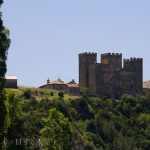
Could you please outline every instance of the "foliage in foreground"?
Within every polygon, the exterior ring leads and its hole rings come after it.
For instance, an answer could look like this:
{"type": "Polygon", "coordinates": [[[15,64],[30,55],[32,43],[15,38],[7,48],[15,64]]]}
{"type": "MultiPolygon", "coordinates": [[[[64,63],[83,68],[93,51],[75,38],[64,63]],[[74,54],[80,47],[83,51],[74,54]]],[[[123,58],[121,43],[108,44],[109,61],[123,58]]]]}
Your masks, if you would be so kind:
{"type": "Polygon", "coordinates": [[[24,94],[17,96],[11,92],[7,92],[7,111],[9,112],[7,117],[8,119],[7,124],[7,145],[6,149],[16,150],[17,149],[21,150],[22,149],[38,149],[65,150],[69,149],[76,150],[149,150],[150,144],[150,99],[149,95],[141,96],[123,95],[120,100],[105,99],[93,97],[88,97],[86,96],[75,99],[65,100],[61,97],[54,98],[53,96],[48,98],[43,96],[41,101],[37,100],[33,95],[30,95],[30,98],[26,99],[24,94]],[[19,145],[16,145],[16,139],[18,140],[21,139],[21,143],[17,143],[19,145]],[[47,140],[51,143],[52,144],[47,144],[47,140]]]}
{"type": "Polygon", "coordinates": [[[50,150],[55,149],[61,149],[70,150],[71,148],[71,132],[70,123],[67,117],[66,119],[63,114],[56,110],[56,108],[52,108],[49,112],[48,116],[45,120],[44,118],[44,129],[43,127],[40,133],[41,133],[41,139],[43,144],[43,148],[50,150]]]}
{"type": "MultiPolygon", "coordinates": [[[[7,70],[6,63],[8,50],[10,43],[10,39],[8,38],[9,34],[9,31],[3,26],[2,15],[1,10],[0,12],[0,149],[2,149],[2,145],[4,137],[4,126],[6,113],[6,109],[4,104],[5,98],[4,83],[5,79],[3,78],[5,78],[5,74],[7,70]]],[[[3,0],[0,0],[0,9],[1,7],[1,6],[3,2],[3,0]]]]}

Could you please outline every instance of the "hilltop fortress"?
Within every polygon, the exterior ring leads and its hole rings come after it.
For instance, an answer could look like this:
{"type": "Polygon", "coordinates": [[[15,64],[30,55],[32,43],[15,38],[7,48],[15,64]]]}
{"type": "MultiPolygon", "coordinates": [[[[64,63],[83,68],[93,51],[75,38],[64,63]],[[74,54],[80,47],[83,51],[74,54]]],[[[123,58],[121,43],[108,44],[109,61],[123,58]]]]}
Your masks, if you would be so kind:
{"type": "Polygon", "coordinates": [[[126,93],[129,94],[140,94],[142,93],[143,85],[143,59],[141,58],[136,58],[124,59],[123,62],[123,67],[122,64],[122,54],[115,53],[111,53],[101,54],[101,63],[97,63],[97,54],[95,53],[83,53],[79,54],[79,82],[80,88],[87,88],[90,90],[91,94],[104,97],[112,97],[116,98],[121,96],[121,95],[126,93]]]}

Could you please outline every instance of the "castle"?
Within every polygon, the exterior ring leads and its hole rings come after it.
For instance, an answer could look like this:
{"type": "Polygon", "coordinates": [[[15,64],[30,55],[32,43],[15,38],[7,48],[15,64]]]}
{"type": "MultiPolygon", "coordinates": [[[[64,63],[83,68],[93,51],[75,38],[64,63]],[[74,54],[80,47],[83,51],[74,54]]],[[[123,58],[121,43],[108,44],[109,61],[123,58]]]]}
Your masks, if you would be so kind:
{"type": "Polygon", "coordinates": [[[80,88],[87,88],[89,89],[91,94],[93,95],[105,97],[112,97],[116,98],[126,93],[127,94],[140,94],[142,93],[143,85],[143,59],[141,58],[136,58],[124,59],[123,62],[123,67],[122,64],[122,54],[115,53],[111,53],[101,54],[101,63],[97,63],[97,54],[95,53],[82,53],[80,54],[79,55],[79,82],[80,88]]]}

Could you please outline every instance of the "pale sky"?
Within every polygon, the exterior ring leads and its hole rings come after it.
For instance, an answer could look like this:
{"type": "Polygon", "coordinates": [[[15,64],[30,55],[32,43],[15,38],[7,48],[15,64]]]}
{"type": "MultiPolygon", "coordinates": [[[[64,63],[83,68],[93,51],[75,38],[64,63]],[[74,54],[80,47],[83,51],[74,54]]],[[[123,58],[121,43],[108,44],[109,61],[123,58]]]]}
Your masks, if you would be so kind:
{"type": "Polygon", "coordinates": [[[150,0],[6,0],[2,8],[4,24],[10,31],[11,45],[9,49],[8,62],[8,75],[17,75],[19,85],[30,86],[39,86],[45,83],[48,77],[53,81],[59,77],[66,82],[67,82],[74,78],[78,83],[78,53],[85,52],[95,52],[99,54],[98,59],[101,53],[112,52],[116,52],[123,53],[123,58],[138,57],[142,57],[144,60],[144,80],[150,80],[150,74],[149,67],[150,63],[150,0]]]}

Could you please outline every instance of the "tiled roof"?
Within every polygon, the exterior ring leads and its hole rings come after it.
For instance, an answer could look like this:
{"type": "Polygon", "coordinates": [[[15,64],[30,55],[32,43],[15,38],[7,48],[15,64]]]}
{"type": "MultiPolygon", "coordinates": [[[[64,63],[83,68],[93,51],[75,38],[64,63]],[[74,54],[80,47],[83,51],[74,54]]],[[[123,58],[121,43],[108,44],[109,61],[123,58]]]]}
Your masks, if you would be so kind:
{"type": "Polygon", "coordinates": [[[53,81],[48,84],[65,84],[64,81],[63,81],[60,79],[53,81]]]}
{"type": "Polygon", "coordinates": [[[78,88],[80,86],[77,84],[66,84],[70,87],[73,87],[78,88]]]}
{"type": "Polygon", "coordinates": [[[69,87],[76,87],[76,88],[80,86],[73,80],[71,81],[67,84],[69,87]]]}
{"type": "Polygon", "coordinates": [[[76,84],[75,80],[73,79],[67,84],[76,84]]]}

